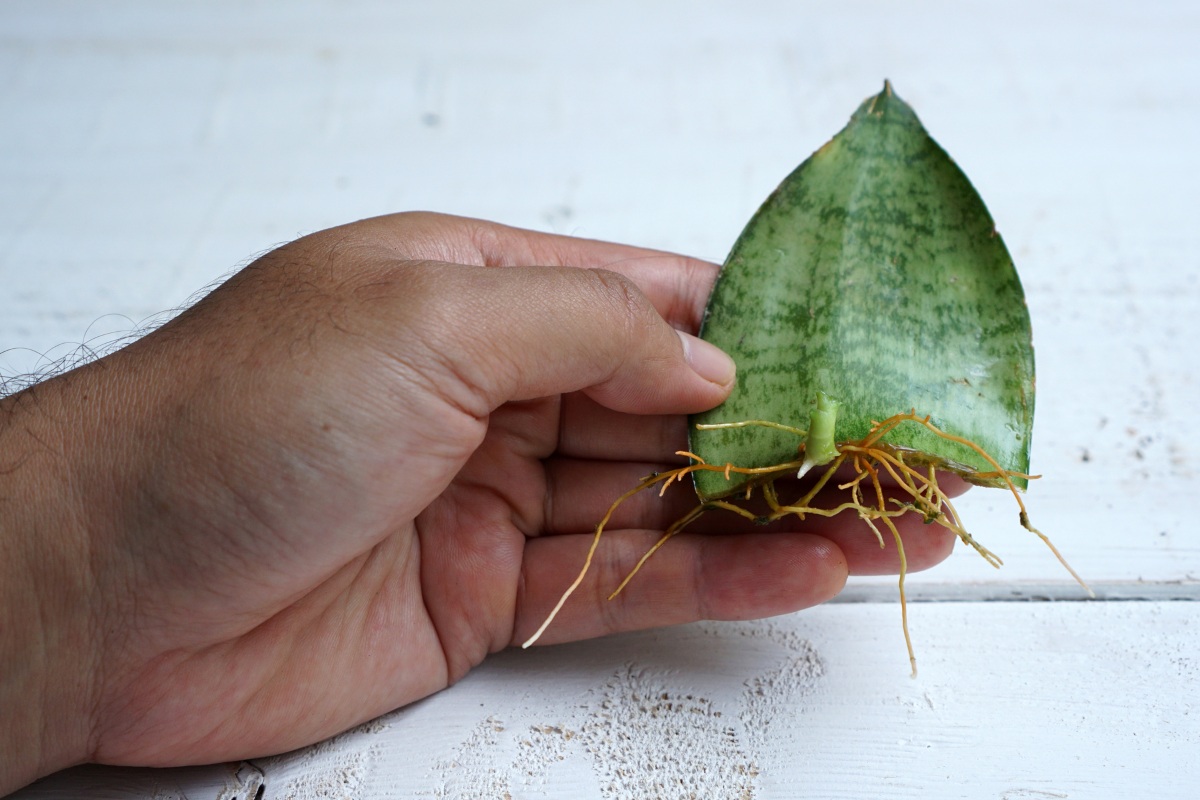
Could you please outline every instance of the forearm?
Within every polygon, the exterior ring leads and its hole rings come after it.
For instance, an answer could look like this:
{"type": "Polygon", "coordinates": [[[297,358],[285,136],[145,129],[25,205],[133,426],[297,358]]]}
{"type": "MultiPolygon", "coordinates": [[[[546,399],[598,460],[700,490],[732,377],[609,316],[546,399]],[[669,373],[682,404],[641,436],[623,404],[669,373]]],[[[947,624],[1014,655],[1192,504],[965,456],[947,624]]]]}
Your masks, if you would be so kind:
{"type": "Polygon", "coordinates": [[[87,538],[61,432],[62,387],[50,383],[0,401],[0,754],[0,796],[47,773],[86,759],[90,724],[91,690],[96,637],[87,538]]]}

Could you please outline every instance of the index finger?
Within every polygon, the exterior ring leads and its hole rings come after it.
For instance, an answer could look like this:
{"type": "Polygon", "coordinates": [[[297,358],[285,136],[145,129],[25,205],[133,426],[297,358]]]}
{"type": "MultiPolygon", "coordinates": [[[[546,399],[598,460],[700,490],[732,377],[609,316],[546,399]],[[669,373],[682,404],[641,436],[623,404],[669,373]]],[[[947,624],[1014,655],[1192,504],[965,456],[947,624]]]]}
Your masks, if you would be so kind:
{"type": "Polygon", "coordinates": [[[546,266],[601,268],[621,274],[635,282],[661,316],[675,328],[693,333],[698,330],[706,302],[720,267],[707,261],[662,251],[615,243],[532,231],[476,219],[419,212],[385,216],[366,221],[383,227],[393,240],[393,245],[409,259],[425,259],[487,267],[546,266]]]}

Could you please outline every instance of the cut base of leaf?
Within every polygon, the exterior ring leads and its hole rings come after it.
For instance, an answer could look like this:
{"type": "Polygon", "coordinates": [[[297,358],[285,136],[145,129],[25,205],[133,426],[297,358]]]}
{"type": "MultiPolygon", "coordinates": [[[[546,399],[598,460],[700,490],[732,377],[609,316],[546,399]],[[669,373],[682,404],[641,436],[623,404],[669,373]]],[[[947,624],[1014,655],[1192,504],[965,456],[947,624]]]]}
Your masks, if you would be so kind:
{"type": "MultiPolygon", "coordinates": [[[[797,459],[764,467],[710,464],[688,450],[677,453],[691,459],[690,465],[648,476],[614,501],[598,525],[581,571],[535,633],[521,647],[528,648],[539,639],[587,575],[605,529],[619,505],[638,493],[658,485],[660,497],[674,483],[698,472],[719,474],[726,481],[738,481],[737,493],[742,501],[751,501],[757,493],[766,504],[767,511],[759,514],[725,498],[703,501],[673,523],[610,594],[609,601],[618,596],[656,551],[707,511],[721,509],[763,525],[792,515],[802,520],[809,515],[829,517],[852,512],[867,526],[882,548],[886,546],[885,530],[897,547],[900,561],[899,590],[904,635],[912,670],[916,675],[916,661],[908,626],[905,586],[907,566],[902,539],[894,520],[908,513],[919,513],[927,524],[937,524],[953,533],[995,568],[1003,565],[1000,558],[976,540],[964,526],[949,497],[939,488],[936,468],[920,461],[921,454],[882,441],[890,432],[903,425],[918,425],[936,436],[969,448],[994,469],[973,475],[977,482],[1007,487],[1018,506],[1020,524],[1042,540],[1073,577],[1090,595],[1095,595],[1045,535],[1032,526],[1016,483],[1038,477],[1003,469],[986,451],[971,441],[942,431],[927,417],[909,411],[872,424],[869,434],[860,440],[837,444],[835,454],[819,463],[823,470],[814,484],[795,500],[782,502],[775,481],[792,477],[809,462],[804,453],[805,444],[799,444],[797,459]],[[833,507],[815,506],[814,500],[842,468],[849,467],[853,476],[836,486],[849,494],[849,499],[833,507]],[[886,497],[881,479],[886,474],[898,488],[901,497],[886,497]]],[[[703,425],[703,429],[762,427],[785,431],[806,439],[805,431],[766,419],[703,425]]]]}

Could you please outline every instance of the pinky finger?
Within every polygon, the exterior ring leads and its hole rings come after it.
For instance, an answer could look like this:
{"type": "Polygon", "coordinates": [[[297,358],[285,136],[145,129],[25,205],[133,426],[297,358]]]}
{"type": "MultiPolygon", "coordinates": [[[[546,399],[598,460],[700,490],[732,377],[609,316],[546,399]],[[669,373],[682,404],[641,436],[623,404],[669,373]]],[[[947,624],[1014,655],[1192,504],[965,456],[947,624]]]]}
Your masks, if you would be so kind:
{"type": "MultiPolygon", "coordinates": [[[[798,533],[714,535],[679,534],[654,555],[619,595],[610,600],[609,596],[659,538],[659,531],[623,531],[606,533],[594,561],[579,586],[537,642],[541,644],[561,643],[616,633],[703,620],[740,620],[774,616],[821,604],[841,591],[848,573],[847,559],[839,547],[824,537],[798,533]]],[[[525,642],[547,618],[581,566],[592,537],[586,534],[531,539],[527,544],[512,643],[525,642]]]]}

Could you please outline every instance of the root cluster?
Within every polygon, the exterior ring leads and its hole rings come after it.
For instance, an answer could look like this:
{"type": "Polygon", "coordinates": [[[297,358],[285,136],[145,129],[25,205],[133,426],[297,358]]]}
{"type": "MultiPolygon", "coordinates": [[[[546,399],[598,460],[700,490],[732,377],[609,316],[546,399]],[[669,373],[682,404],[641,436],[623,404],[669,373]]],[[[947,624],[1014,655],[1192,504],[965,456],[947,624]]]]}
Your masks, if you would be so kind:
{"type": "MultiPolygon", "coordinates": [[[[897,547],[900,562],[899,591],[905,640],[914,675],[917,667],[908,626],[905,587],[907,568],[902,539],[894,520],[908,513],[920,514],[928,524],[937,524],[952,532],[995,568],[1003,564],[1000,558],[977,541],[965,528],[949,497],[940,489],[934,467],[917,463],[913,453],[881,441],[893,429],[907,423],[921,425],[941,438],[970,447],[992,467],[992,471],[971,473],[971,480],[1005,486],[1018,504],[1020,524],[1041,539],[1074,578],[1087,590],[1087,586],[1045,535],[1033,527],[1014,480],[1037,477],[1004,469],[977,444],[939,429],[930,420],[911,411],[874,423],[868,435],[859,441],[838,444],[834,460],[822,465],[820,477],[795,501],[782,502],[775,485],[778,479],[793,477],[806,466],[802,444],[796,460],[758,468],[710,464],[695,454],[684,450],[677,453],[690,459],[691,464],[645,477],[637,485],[616,499],[598,524],[581,571],[536,632],[522,646],[528,647],[537,641],[587,575],[605,529],[617,508],[631,497],[657,485],[661,497],[671,485],[696,471],[722,472],[727,480],[736,474],[750,477],[739,499],[749,501],[759,492],[768,511],[759,514],[725,498],[703,501],[670,525],[609,596],[610,600],[618,596],[657,550],[707,511],[721,508],[763,525],[791,515],[803,520],[809,515],[829,517],[852,512],[868,526],[882,548],[890,537],[897,547]],[[834,486],[849,493],[849,500],[832,507],[819,507],[812,503],[846,465],[853,477],[834,486]],[[886,495],[881,478],[886,474],[898,490],[886,495]]],[[[738,422],[696,426],[700,429],[767,427],[794,433],[803,441],[806,431],[764,419],[738,422]]]]}

